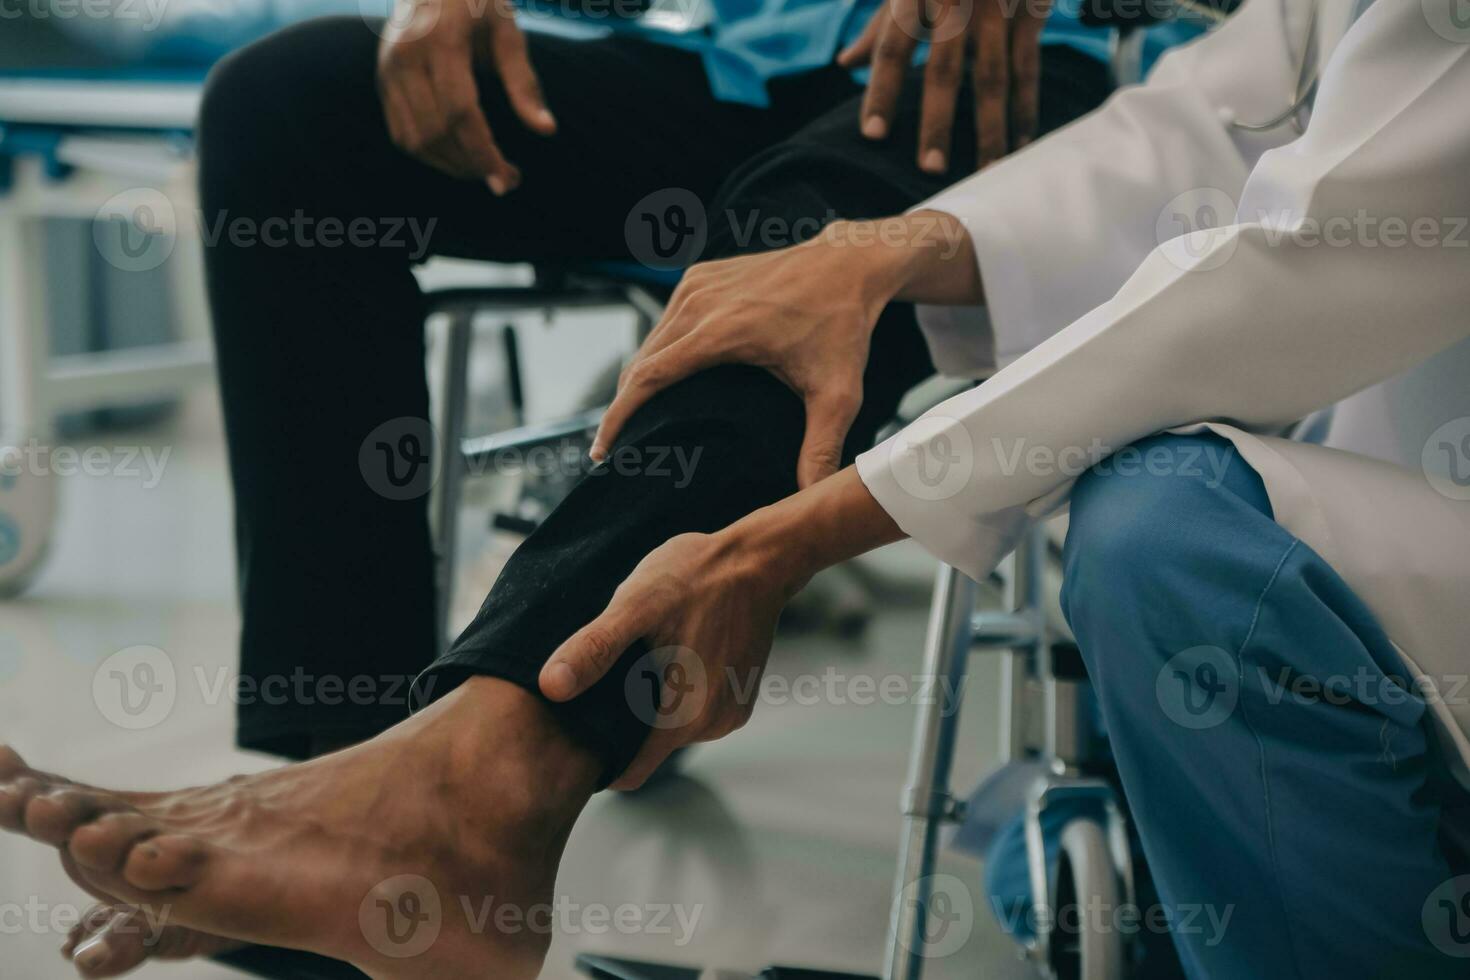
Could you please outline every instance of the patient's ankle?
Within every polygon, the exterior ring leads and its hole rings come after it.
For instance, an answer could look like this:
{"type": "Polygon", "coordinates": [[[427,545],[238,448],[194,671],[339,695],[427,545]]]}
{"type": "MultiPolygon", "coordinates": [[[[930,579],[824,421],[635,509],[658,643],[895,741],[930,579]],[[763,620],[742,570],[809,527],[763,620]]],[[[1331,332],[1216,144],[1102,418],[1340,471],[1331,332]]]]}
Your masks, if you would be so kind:
{"type": "Polygon", "coordinates": [[[444,775],[448,783],[474,791],[477,786],[494,796],[499,806],[508,807],[533,819],[574,819],[598,785],[602,770],[602,760],[568,733],[541,698],[512,683],[491,677],[473,677],[420,713],[415,720],[423,726],[417,738],[428,739],[446,754],[444,775]]]}

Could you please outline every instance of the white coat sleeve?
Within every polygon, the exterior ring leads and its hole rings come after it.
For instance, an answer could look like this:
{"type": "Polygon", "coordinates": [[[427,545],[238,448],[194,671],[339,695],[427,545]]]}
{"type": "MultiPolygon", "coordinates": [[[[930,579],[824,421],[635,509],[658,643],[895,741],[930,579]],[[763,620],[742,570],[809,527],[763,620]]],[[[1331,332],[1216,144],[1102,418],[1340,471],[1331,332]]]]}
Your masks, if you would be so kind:
{"type": "Polygon", "coordinates": [[[1226,126],[1223,118],[1232,111],[1249,120],[1270,118],[1285,108],[1300,69],[1288,38],[1303,36],[1297,25],[1285,24],[1279,0],[1251,0],[1221,28],[1163,56],[1145,84],[1121,89],[1096,111],[911,209],[944,211],[960,219],[974,243],[986,296],[986,308],[919,306],[918,316],[939,370],[958,376],[980,375],[1015,358],[1112,296],[1155,246],[1208,216],[1196,213],[1223,200],[1236,200],[1253,164],[1262,152],[1294,135],[1288,127],[1260,136],[1226,126]]]}
{"type": "MultiPolygon", "coordinates": [[[[1028,519],[1060,506],[1075,477],[1104,454],[1155,432],[1200,421],[1224,421],[1252,430],[1274,429],[1425,359],[1470,334],[1470,258],[1464,221],[1470,210],[1470,127],[1461,122],[1470,94],[1470,38],[1450,30],[1453,0],[1379,0],[1361,16],[1330,57],[1306,136],[1261,155],[1241,190],[1233,223],[1167,241],[1152,250],[1114,294],[975,389],[950,399],[858,459],[862,481],[901,528],[939,557],[978,578],[1003,557],[1028,519]]],[[[1037,293],[1065,292],[1076,285],[1068,264],[1098,260],[1087,251],[1069,251],[1022,271],[1037,293]]],[[[1090,171],[1110,164],[1079,161],[1084,183],[1105,194],[1109,181],[1095,183],[1090,171]]],[[[1171,120],[1155,116],[1133,139],[1148,143],[1171,120]]],[[[1026,228],[1016,230],[1022,249],[1035,256],[1026,228]]],[[[1047,247],[1067,238],[1048,229],[1040,237],[1047,247]]],[[[1086,206],[1103,219],[1115,210],[1100,202],[1086,206]]],[[[1251,73],[1257,62],[1243,57],[1234,70],[1251,73]]]]}

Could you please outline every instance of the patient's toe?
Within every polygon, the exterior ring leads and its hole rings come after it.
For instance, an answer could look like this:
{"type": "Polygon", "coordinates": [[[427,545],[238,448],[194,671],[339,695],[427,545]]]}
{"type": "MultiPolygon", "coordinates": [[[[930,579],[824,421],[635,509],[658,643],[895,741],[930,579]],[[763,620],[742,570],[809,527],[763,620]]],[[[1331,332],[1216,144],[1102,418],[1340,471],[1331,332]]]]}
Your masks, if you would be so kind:
{"type": "Polygon", "coordinates": [[[131,905],[104,902],[93,907],[71,931],[61,951],[63,957],[72,961],[79,974],[88,978],[120,976],[153,959],[174,960],[206,956],[242,947],[242,943],[171,924],[168,920],[168,906],[158,911],[131,905]]]}
{"type": "Polygon", "coordinates": [[[71,927],[60,951],[64,958],[70,959],[76,947],[87,938],[101,930],[117,911],[118,907],[108,904],[98,903],[90,907],[81,917],[80,921],[71,927]]]}
{"type": "Polygon", "coordinates": [[[106,903],[98,903],[89,908],[82,916],[79,922],[72,927],[60,951],[64,959],[72,960],[77,949],[94,937],[102,933],[114,918],[124,914],[128,907],[106,903]]]}
{"type": "Polygon", "coordinates": [[[74,788],[60,788],[32,795],[23,816],[26,831],[33,839],[55,846],[65,845],[78,828],[120,805],[98,794],[74,788]]]}
{"type": "Polygon", "coordinates": [[[119,976],[137,967],[152,955],[154,935],[139,909],[127,906],[96,906],[72,933],[63,951],[83,977],[94,978],[119,976]]]}
{"type": "Polygon", "coordinates": [[[112,873],[120,872],[126,859],[135,845],[157,835],[160,829],[156,822],[136,811],[125,810],[107,813],[95,820],[77,828],[72,835],[68,849],[73,858],[82,866],[93,871],[112,873]]]}
{"type": "Polygon", "coordinates": [[[25,813],[32,798],[51,787],[34,775],[21,775],[0,785],[0,828],[17,832],[25,832],[25,813]]]}
{"type": "Polygon", "coordinates": [[[155,837],[142,842],[133,848],[124,865],[123,876],[134,887],[150,891],[189,888],[202,879],[210,854],[210,848],[201,839],[186,835],[173,834],[155,837]]]}

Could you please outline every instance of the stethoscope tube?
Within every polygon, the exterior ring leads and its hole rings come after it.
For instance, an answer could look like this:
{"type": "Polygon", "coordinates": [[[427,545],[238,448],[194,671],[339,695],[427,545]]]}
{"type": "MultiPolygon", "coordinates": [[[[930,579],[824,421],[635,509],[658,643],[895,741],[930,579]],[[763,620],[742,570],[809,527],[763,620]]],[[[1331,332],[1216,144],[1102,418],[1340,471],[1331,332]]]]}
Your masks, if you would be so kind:
{"type": "MultiPolygon", "coordinates": [[[[1301,113],[1314,100],[1320,80],[1320,67],[1316,56],[1317,42],[1317,25],[1320,0],[1312,0],[1304,38],[1301,47],[1301,63],[1294,95],[1286,109],[1277,115],[1261,122],[1243,122],[1237,119],[1230,119],[1229,124],[1232,128],[1245,132],[1258,133],[1272,131],[1289,122],[1299,135],[1306,130],[1301,120],[1301,113]]],[[[1192,5],[1191,0],[1177,0],[1183,5],[1192,5]]]]}

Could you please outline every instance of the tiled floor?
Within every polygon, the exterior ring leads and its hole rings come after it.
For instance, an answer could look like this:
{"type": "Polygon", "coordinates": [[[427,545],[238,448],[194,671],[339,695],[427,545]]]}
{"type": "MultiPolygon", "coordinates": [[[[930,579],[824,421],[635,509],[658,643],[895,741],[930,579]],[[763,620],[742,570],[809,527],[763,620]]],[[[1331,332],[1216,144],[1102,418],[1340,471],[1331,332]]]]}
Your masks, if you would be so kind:
{"type": "MultiPolygon", "coordinates": [[[[914,708],[910,704],[763,703],[747,730],[688,759],[688,775],[638,798],[603,795],[595,800],[571,840],[557,892],[578,907],[677,904],[697,920],[690,936],[600,930],[595,919],[556,939],[545,975],[570,978],[573,953],[586,950],[753,970],[771,962],[876,971],[880,968],[899,826],[897,803],[914,708]]],[[[0,604],[0,739],[14,742],[35,764],[110,785],[137,788],[190,783],[270,766],[271,760],[238,752],[230,744],[231,707],[217,680],[230,675],[236,629],[226,472],[211,392],[177,419],[145,433],[113,436],[115,443],[172,447],[162,482],[155,488],[123,476],[67,479],[54,555],[36,586],[21,600],[0,604]],[[178,697],[166,720],[142,732],[121,729],[99,711],[92,689],[97,667],[108,655],[139,643],[165,650],[176,668],[178,697]]],[[[73,975],[56,954],[67,918],[86,903],[45,850],[6,836],[0,846],[0,979],[43,980],[73,975]]],[[[783,635],[773,656],[772,673],[789,678],[836,668],[840,675],[911,676],[916,669],[926,610],[911,598],[930,567],[916,552],[899,549],[881,556],[881,569],[906,582],[910,599],[887,601],[862,642],[783,635]]],[[[932,962],[928,976],[1007,980],[1029,974],[981,907],[969,939],[956,953],[932,962]]],[[[994,756],[993,667],[979,660],[965,716],[960,782],[967,784],[990,765],[994,756]]],[[[208,965],[148,966],[141,977],[222,978],[232,974],[208,965]]],[[[967,859],[946,856],[942,869],[978,886],[979,867],[967,859]]]]}

